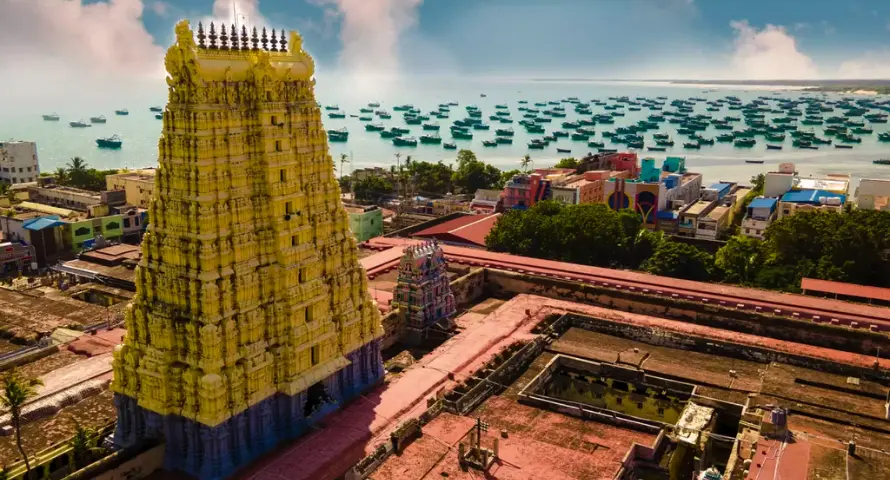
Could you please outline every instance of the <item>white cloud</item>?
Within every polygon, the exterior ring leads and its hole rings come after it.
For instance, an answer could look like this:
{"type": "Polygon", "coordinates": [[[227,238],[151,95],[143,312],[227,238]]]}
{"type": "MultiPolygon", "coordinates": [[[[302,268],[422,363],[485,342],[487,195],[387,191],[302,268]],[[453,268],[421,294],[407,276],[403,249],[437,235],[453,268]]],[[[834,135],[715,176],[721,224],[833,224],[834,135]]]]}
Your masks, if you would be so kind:
{"type": "MultiPolygon", "coordinates": [[[[388,76],[395,75],[400,71],[399,56],[399,41],[401,36],[417,22],[417,10],[423,0],[312,0],[316,5],[329,6],[340,16],[342,49],[340,60],[341,66],[354,74],[363,75],[381,75],[388,76]]],[[[330,14],[326,10],[326,17],[330,14]]]]}
{"type": "Polygon", "coordinates": [[[19,69],[33,61],[69,66],[84,71],[96,71],[112,74],[156,75],[163,56],[163,49],[153,43],[153,39],[141,22],[143,7],[141,0],[112,0],[108,2],[84,4],[79,0],[0,0],[0,61],[0,65],[13,66],[19,69]]]}
{"type": "Polygon", "coordinates": [[[169,13],[170,9],[170,5],[163,1],[158,1],[151,2],[150,8],[155,15],[162,17],[167,17],[169,13]]]}
{"type": "Polygon", "coordinates": [[[871,52],[857,58],[842,62],[838,70],[837,78],[842,79],[855,79],[859,80],[868,79],[890,79],[890,49],[882,52],[871,52]]]}
{"type": "Polygon", "coordinates": [[[760,30],[752,26],[746,21],[734,21],[730,24],[735,32],[735,36],[729,77],[739,79],[763,80],[774,79],[809,79],[818,78],[819,74],[816,64],[809,56],[798,50],[796,39],[781,26],[767,25],[760,30]]]}

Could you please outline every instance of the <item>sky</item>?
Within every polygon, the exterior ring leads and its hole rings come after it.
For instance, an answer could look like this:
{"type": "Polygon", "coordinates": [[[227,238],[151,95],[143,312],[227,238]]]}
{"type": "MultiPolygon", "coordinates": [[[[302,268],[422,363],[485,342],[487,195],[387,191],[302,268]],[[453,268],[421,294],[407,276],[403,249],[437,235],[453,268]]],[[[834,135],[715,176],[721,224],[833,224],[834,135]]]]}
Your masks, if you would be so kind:
{"type": "Polygon", "coordinates": [[[173,39],[173,25],[181,18],[206,22],[216,19],[231,23],[236,10],[240,23],[298,30],[316,61],[319,76],[387,77],[415,75],[547,78],[636,79],[839,79],[890,78],[890,0],[0,0],[0,105],[11,96],[18,100],[45,95],[79,95],[86,91],[112,94],[162,85],[164,51],[173,39]]]}

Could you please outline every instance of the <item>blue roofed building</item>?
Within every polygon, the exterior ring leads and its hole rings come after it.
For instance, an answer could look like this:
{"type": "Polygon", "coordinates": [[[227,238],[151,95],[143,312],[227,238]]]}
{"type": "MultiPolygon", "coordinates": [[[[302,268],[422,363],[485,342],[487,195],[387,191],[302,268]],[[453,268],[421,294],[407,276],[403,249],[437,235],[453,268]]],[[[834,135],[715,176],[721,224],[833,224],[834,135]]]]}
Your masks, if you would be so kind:
{"type": "Polygon", "coordinates": [[[805,190],[793,190],[786,193],[781,196],[778,202],[778,218],[780,219],[802,211],[833,211],[842,212],[846,201],[847,195],[827,190],[817,189],[809,189],[805,190]]]}
{"type": "Polygon", "coordinates": [[[763,197],[758,197],[751,201],[746,210],[744,219],[741,224],[741,234],[755,238],[764,239],[763,234],[766,229],[777,217],[778,203],[778,199],[763,197]]]}

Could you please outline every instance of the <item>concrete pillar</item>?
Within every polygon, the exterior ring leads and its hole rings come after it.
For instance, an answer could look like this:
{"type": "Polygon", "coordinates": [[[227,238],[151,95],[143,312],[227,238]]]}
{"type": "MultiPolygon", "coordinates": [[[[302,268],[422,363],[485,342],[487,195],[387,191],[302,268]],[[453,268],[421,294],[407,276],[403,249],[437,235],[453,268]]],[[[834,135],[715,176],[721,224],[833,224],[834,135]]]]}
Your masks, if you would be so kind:
{"type": "Polygon", "coordinates": [[[856,446],[855,442],[851,440],[848,444],[847,453],[850,456],[855,456],[856,454],[856,446]]]}

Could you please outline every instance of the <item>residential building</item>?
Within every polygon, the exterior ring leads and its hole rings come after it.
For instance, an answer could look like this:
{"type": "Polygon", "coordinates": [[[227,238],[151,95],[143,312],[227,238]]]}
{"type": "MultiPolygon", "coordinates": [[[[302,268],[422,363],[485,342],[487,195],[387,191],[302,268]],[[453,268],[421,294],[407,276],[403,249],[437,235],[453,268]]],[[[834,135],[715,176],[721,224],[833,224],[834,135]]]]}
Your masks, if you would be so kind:
{"type": "Polygon", "coordinates": [[[225,478],[284,441],[301,436],[325,416],[384,380],[379,340],[383,335],[380,312],[371,297],[339,189],[314,93],[314,64],[296,32],[290,32],[287,42],[265,42],[255,50],[227,48],[225,34],[218,49],[213,29],[207,46],[201,24],[196,36],[186,20],[175,26],[175,43],[167,52],[169,99],[164,111],[158,161],[165,180],[157,183],[148,214],[154,228],[141,244],[143,255],[135,280],[137,292],[127,309],[125,342],[114,350],[112,391],[118,415],[113,440],[118,447],[125,448],[160,440],[165,444],[163,467],[199,478],[225,478]],[[202,148],[198,145],[223,145],[227,148],[202,148]],[[216,181],[219,171],[225,171],[225,181],[216,181]]]}
{"type": "Polygon", "coordinates": [[[575,173],[575,169],[567,168],[539,168],[541,169],[536,169],[531,173],[539,174],[545,179],[550,181],[552,185],[564,185],[575,173]]]}
{"type": "Polygon", "coordinates": [[[697,220],[695,237],[712,240],[716,240],[727,230],[731,223],[732,217],[732,207],[724,205],[718,205],[713,208],[705,215],[697,220]]]}
{"type": "Polygon", "coordinates": [[[717,205],[716,201],[712,200],[700,200],[679,211],[679,217],[676,234],[680,236],[691,237],[695,237],[699,229],[698,223],[709,214],[717,205]]]}
{"type": "Polygon", "coordinates": [[[782,195],[778,204],[778,218],[780,219],[794,214],[801,211],[829,211],[842,212],[846,201],[846,195],[824,190],[795,190],[782,195]]]}
{"type": "Polygon", "coordinates": [[[0,182],[8,184],[30,183],[36,181],[39,176],[40,171],[36,143],[28,141],[18,141],[12,140],[10,141],[0,142],[0,182]]]}
{"type": "Polygon", "coordinates": [[[505,185],[504,202],[504,207],[506,210],[513,209],[526,209],[531,207],[537,202],[551,198],[551,182],[545,179],[539,174],[517,174],[505,185]]]}
{"type": "Polygon", "coordinates": [[[22,242],[14,242],[4,241],[0,243],[0,276],[27,272],[37,265],[35,257],[37,256],[33,247],[22,242]]]}
{"type": "Polygon", "coordinates": [[[649,228],[658,228],[659,223],[664,221],[673,225],[679,220],[677,208],[697,201],[701,194],[702,175],[698,173],[682,172],[678,170],[685,170],[685,162],[681,162],[678,156],[673,158],[666,167],[656,168],[654,159],[648,158],[642,160],[639,176],[631,179],[612,178],[604,186],[604,194],[607,204],[616,211],[627,208],[637,211],[642,216],[643,224],[649,228]],[[671,169],[678,169],[672,173],[671,169]]]}
{"type": "Polygon", "coordinates": [[[106,188],[109,190],[125,190],[126,204],[135,206],[146,209],[149,207],[151,198],[154,191],[155,177],[156,169],[150,168],[123,172],[106,176],[106,188]]]}
{"type": "Polygon", "coordinates": [[[890,210],[890,180],[880,179],[861,179],[856,191],[856,199],[858,208],[872,210],[890,210]]]}
{"type": "Polygon", "coordinates": [[[28,187],[29,198],[32,202],[83,212],[93,218],[110,214],[110,207],[124,205],[126,201],[125,191],[115,190],[98,192],[41,182],[36,185],[28,187]]]}
{"type": "Polygon", "coordinates": [[[383,234],[383,220],[382,209],[375,205],[371,206],[344,206],[349,217],[349,227],[358,242],[362,242],[383,234]]]}
{"type": "Polygon", "coordinates": [[[470,210],[474,213],[494,213],[503,209],[502,197],[503,193],[501,190],[479,189],[474,193],[474,198],[470,204],[470,210]]]}
{"type": "Polygon", "coordinates": [[[763,239],[765,230],[776,219],[778,210],[778,200],[774,198],[769,198],[761,196],[752,200],[747,209],[746,215],[741,224],[741,233],[748,236],[759,239],[763,239]]]}

